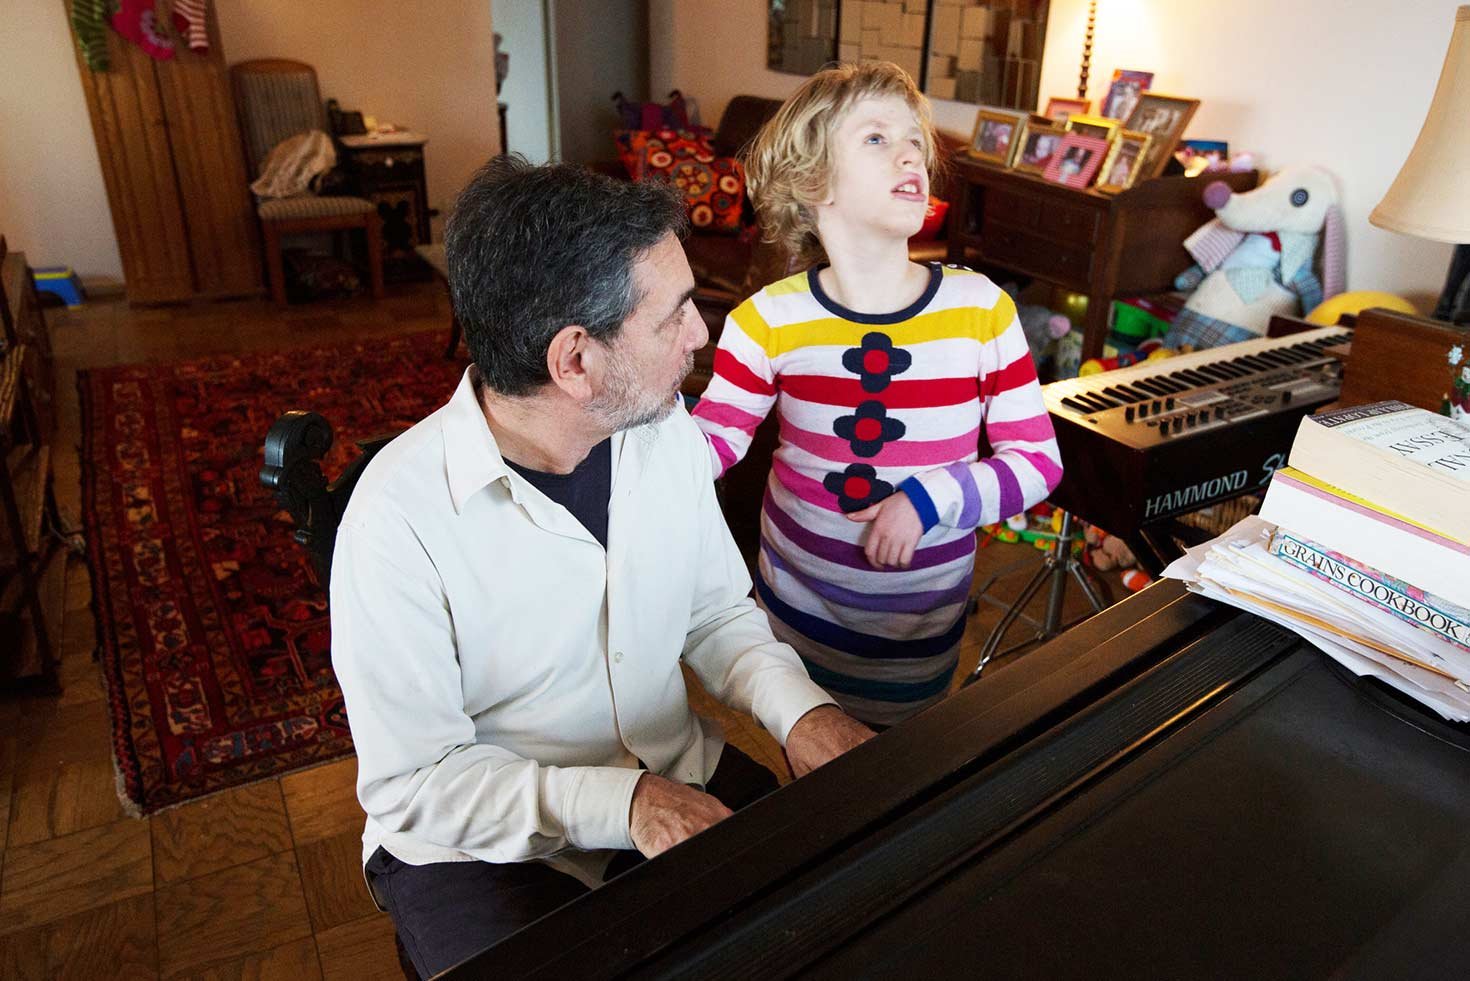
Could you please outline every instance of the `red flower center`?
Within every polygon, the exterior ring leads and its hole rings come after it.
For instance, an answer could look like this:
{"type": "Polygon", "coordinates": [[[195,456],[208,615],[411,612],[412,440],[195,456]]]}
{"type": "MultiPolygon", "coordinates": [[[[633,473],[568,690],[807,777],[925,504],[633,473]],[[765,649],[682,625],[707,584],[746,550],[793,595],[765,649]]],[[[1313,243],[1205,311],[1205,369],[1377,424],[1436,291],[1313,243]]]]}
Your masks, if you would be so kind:
{"type": "Polygon", "coordinates": [[[872,374],[884,373],[889,368],[889,355],[884,350],[869,350],[863,356],[863,367],[865,372],[872,374]]]}
{"type": "Polygon", "coordinates": [[[871,484],[866,478],[858,477],[848,477],[843,484],[843,496],[856,500],[866,499],[871,490],[871,484]]]}
{"type": "Polygon", "coordinates": [[[875,418],[864,418],[857,421],[855,428],[856,439],[863,441],[870,441],[880,438],[882,431],[881,423],[875,418]]]}

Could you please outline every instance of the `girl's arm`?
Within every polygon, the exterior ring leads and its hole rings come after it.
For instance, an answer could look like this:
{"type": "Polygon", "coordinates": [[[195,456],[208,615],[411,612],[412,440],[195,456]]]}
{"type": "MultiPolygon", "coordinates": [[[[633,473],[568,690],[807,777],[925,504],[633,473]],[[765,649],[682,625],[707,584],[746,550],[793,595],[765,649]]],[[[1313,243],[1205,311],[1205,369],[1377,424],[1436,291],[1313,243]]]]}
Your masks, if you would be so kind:
{"type": "Polygon", "coordinates": [[[713,377],[691,414],[705,436],[710,448],[714,477],[718,478],[746,454],[756,429],[770,410],[776,395],[776,375],[765,346],[769,328],[751,301],[747,299],[727,317],[715,356],[713,377]]]}
{"type": "Polygon", "coordinates": [[[999,522],[1042,501],[1053,491],[1061,479],[1062,467],[1054,431],[1044,403],[1033,362],[1012,300],[1003,293],[994,308],[981,314],[991,320],[981,339],[979,393],[985,430],[994,455],[971,463],[961,462],[915,474],[900,485],[913,504],[926,531],[937,525],[968,529],[999,522]]]}

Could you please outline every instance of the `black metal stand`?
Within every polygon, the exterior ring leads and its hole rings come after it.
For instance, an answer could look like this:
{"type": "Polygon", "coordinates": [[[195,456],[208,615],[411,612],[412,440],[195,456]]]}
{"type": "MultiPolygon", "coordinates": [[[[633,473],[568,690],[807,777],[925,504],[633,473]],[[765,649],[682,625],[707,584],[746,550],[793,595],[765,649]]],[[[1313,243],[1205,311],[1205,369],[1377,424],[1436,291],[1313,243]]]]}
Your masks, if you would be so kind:
{"type": "MultiPolygon", "coordinates": [[[[1106,583],[1090,578],[1092,574],[1071,552],[1075,535],[1071,513],[1063,511],[1058,536],[1036,572],[1012,604],[1004,607],[1005,613],[987,638],[977,667],[963,684],[968,685],[978,680],[989,661],[994,657],[1007,631],[1019,620],[1037,632],[1031,639],[1006,649],[1002,654],[1011,654],[1049,640],[1087,617],[1063,624],[1062,616],[1067,576],[1075,578],[1095,611],[1100,613],[1113,602],[1106,583]],[[1044,619],[1039,621],[1024,612],[1035,595],[1049,580],[1050,586],[1044,619]]],[[[1010,570],[1003,570],[989,578],[979,591],[978,599],[1001,606],[987,595],[994,582],[1010,570]]]]}

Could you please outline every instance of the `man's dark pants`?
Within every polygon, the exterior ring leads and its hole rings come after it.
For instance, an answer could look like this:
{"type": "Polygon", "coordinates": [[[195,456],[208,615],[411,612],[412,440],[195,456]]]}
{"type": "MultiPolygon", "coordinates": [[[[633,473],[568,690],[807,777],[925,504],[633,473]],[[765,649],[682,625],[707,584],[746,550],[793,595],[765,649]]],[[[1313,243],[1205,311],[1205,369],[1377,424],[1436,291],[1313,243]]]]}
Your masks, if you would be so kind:
{"type": "MultiPolygon", "coordinates": [[[[473,861],[412,866],[398,860],[379,847],[365,866],[374,892],[395,923],[399,938],[420,976],[425,978],[455,965],[547,913],[589,891],[579,880],[539,863],[495,864],[473,861]]],[[[728,744],[706,791],[736,811],[778,787],[770,771],[728,744]]],[[[618,854],[608,868],[608,879],[644,861],[637,851],[618,854]]]]}

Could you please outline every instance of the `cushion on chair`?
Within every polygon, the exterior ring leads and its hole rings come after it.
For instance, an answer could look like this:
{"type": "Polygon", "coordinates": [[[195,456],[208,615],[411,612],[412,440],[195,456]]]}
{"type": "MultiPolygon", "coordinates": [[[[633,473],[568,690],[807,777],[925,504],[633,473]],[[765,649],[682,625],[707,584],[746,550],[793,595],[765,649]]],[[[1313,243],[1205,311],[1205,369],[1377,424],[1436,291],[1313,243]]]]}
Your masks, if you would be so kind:
{"type": "Polygon", "coordinates": [[[375,205],[366,199],[357,197],[303,195],[297,197],[259,201],[257,208],[259,217],[264,221],[274,221],[367,214],[375,211],[375,205]]]}
{"type": "Polygon", "coordinates": [[[315,129],[325,130],[327,125],[314,74],[308,69],[301,72],[239,72],[235,77],[242,129],[249,156],[248,163],[252,177],[257,176],[270,150],[286,138],[299,133],[315,129]]]}
{"type": "Polygon", "coordinates": [[[744,173],[738,161],[729,157],[715,157],[706,140],[686,131],[661,130],[650,134],[636,133],[632,139],[632,146],[639,149],[636,179],[664,179],[670,181],[683,193],[693,230],[732,233],[739,232],[744,193],[744,173]]]}

